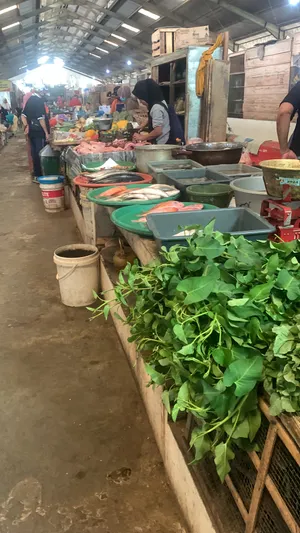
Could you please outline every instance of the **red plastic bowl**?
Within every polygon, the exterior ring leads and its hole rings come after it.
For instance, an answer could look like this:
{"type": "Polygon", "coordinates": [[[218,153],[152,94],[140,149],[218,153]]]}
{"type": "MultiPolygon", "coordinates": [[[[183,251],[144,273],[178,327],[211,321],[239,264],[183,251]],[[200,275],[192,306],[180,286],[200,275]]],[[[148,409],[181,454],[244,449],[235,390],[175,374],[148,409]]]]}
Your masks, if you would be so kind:
{"type": "Polygon", "coordinates": [[[153,181],[153,176],[148,174],[140,173],[134,173],[139,176],[140,176],[141,179],[137,181],[129,183],[124,182],[123,180],[120,184],[120,182],[110,183],[105,183],[101,184],[97,183],[91,183],[88,178],[85,177],[80,175],[74,178],[73,183],[74,181],[74,184],[80,187],[90,188],[111,187],[122,185],[130,184],[134,185],[151,183],[152,179],[153,181]]]}

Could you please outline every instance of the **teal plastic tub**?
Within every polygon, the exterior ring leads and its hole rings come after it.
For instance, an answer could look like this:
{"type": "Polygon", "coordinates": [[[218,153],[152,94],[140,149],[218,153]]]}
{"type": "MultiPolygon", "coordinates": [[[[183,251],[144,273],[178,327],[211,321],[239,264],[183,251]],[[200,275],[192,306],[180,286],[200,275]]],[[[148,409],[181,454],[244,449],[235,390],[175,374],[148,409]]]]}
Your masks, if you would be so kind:
{"type": "MultiPolygon", "coordinates": [[[[189,170],[184,170],[164,171],[165,178],[168,185],[172,185],[176,187],[181,193],[180,199],[184,201],[189,201],[187,195],[187,188],[191,186],[200,186],[200,188],[205,185],[216,184],[222,183],[223,184],[229,184],[230,182],[229,178],[217,172],[213,171],[208,167],[204,167],[200,168],[189,170]]],[[[214,203],[209,201],[205,203],[214,203]]]]}
{"type": "Polygon", "coordinates": [[[149,172],[152,174],[155,181],[160,184],[167,184],[167,178],[164,172],[171,171],[176,171],[191,170],[201,168],[203,168],[203,166],[195,161],[188,159],[171,159],[173,160],[156,161],[152,161],[148,163],[149,172]]]}
{"type": "Polygon", "coordinates": [[[215,219],[215,230],[237,236],[244,235],[244,237],[251,241],[260,240],[267,240],[270,234],[274,233],[275,229],[271,224],[254,212],[247,208],[233,208],[229,209],[222,209],[188,212],[178,212],[165,214],[161,213],[153,214],[147,216],[147,223],[149,228],[153,233],[159,249],[164,245],[167,249],[176,244],[187,245],[187,238],[192,235],[184,235],[178,236],[178,233],[182,233],[186,227],[198,225],[203,227],[207,225],[211,220],[215,219]]]}

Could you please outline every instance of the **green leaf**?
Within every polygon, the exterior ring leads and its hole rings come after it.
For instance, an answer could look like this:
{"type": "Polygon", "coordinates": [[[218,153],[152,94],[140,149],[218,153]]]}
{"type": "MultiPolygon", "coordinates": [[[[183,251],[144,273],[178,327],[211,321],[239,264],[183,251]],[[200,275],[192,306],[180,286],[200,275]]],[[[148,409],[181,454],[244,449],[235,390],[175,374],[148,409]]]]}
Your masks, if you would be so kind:
{"type": "Polygon", "coordinates": [[[249,298],[241,298],[239,299],[233,299],[228,301],[228,305],[231,307],[238,307],[243,306],[249,302],[249,298]]]}
{"type": "MultiPolygon", "coordinates": [[[[194,441],[195,459],[195,462],[198,462],[204,458],[204,457],[211,449],[212,444],[208,436],[209,435],[202,435],[195,439],[194,437],[194,441]]],[[[199,432],[199,428],[197,428],[198,430],[199,432]]]]}
{"type": "Polygon", "coordinates": [[[214,461],[216,465],[217,472],[222,482],[224,482],[225,478],[231,469],[229,462],[234,459],[235,455],[227,443],[221,443],[216,446],[215,451],[215,457],[214,461]]]}
{"type": "Polygon", "coordinates": [[[239,422],[233,432],[233,424],[232,422],[224,424],[224,428],[226,432],[231,438],[235,439],[244,438],[248,438],[250,429],[249,427],[249,423],[248,419],[244,419],[240,424],[239,422]]]}
{"type": "Polygon", "coordinates": [[[94,299],[98,299],[99,297],[96,291],[94,290],[92,290],[92,292],[94,299]]]}
{"type": "Polygon", "coordinates": [[[249,439],[252,443],[261,425],[261,413],[259,409],[254,410],[256,411],[252,411],[248,414],[249,430],[249,439]]]}
{"type": "Polygon", "coordinates": [[[188,342],[185,335],[183,327],[181,324],[177,324],[173,327],[173,331],[176,337],[182,342],[186,344],[188,342]]]}
{"type": "Polygon", "coordinates": [[[143,315],[145,325],[148,326],[152,321],[154,317],[152,313],[151,313],[148,312],[143,315]]]}
{"type": "Polygon", "coordinates": [[[170,397],[169,392],[168,390],[164,390],[162,394],[162,401],[167,410],[168,414],[171,414],[170,397]]]}
{"type": "Polygon", "coordinates": [[[223,381],[226,387],[229,387],[235,384],[235,394],[237,397],[241,397],[245,395],[253,389],[262,376],[263,362],[263,358],[260,356],[256,356],[250,359],[240,359],[230,364],[230,366],[225,370],[223,381]]]}
{"type": "Polygon", "coordinates": [[[279,395],[280,394],[274,393],[270,395],[270,409],[269,411],[272,416],[277,416],[281,414],[283,410],[281,399],[279,395]]]}
{"type": "Polygon", "coordinates": [[[186,406],[184,405],[189,402],[190,393],[189,392],[189,385],[187,381],[179,388],[177,399],[178,404],[186,406]]]}
{"type": "Polygon", "coordinates": [[[283,397],[282,400],[282,407],[283,411],[290,413],[296,412],[297,408],[293,406],[293,405],[290,399],[288,398],[283,397]]]}
{"type": "Polygon", "coordinates": [[[188,305],[199,302],[205,300],[214,289],[217,280],[220,274],[217,268],[215,270],[211,270],[208,275],[200,277],[188,278],[180,282],[177,286],[177,290],[186,293],[187,297],[186,295],[184,302],[187,306],[188,305]]]}
{"type": "Polygon", "coordinates": [[[276,283],[278,287],[287,291],[287,297],[292,301],[297,299],[300,295],[300,283],[292,276],[290,274],[286,269],[282,269],[279,273],[277,278],[277,282],[276,283]]]}
{"type": "Polygon", "coordinates": [[[225,248],[222,244],[210,236],[205,236],[194,240],[197,246],[193,253],[194,256],[204,256],[208,259],[214,259],[220,256],[223,252],[225,248]]]}
{"type": "Polygon", "coordinates": [[[222,366],[228,367],[232,361],[232,351],[226,348],[221,348],[221,347],[213,350],[212,355],[215,361],[222,366]]]}
{"type": "Polygon", "coordinates": [[[153,382],[157,385],[161,385],[165,383],[166,379],[165,375],[162,374],[156,371],[151,365],[147,364],[145,364],[145,368],[147,373],[150,377],[153,382]]]}
{"type": "Polygon", "coordinates": [[[251,298],[255,301],[260,301],[269,298],[270,294],[271,291],[274,286],[275,282],[271,280],[268,283],[254,286],[250,291],[249,294],[251,298]]]}
{"type": "Polygon", "coordinates": [[[110,312],[110,306],[111,305],[107,304],[104,306],[103,313],[103,314],[106,320],[107,320],[108,317],[110,312]]]}
{"type": "Polygon", "coordinates": [[[186,345],[181,348],[178,352],[179,354],[186,355],[192,355],[194,352],[196,347],[195,346],[192,342],[191,344],[186,345]]]}
{"type": "Polygon", "coordinates": [[[275,354],[279,354],[283,355],[288,353],[288,352],[292,351],[294,344],[294,336],[290,332],[290,326],[285,324],[281,324],[283,325],[273,327],[273,332],[276,333],[276,336],[273,349],[275,354]]]}
{"type": "Polygon", "coordinates": [[[176,403],[173,408],[172,411],[171,415],[173,422],[176,422],[178,415],[179,411],[181,410],[178,404],[176,403]]]}
{"type": "Polygon", "coordinates": [[[274,253],[276,254],[272,254],[272,255],[268,260],[267,267],[267,271],[270,276],[272,276],[277,270],[279,266],[279,257],[278,253],[274,253]]]}

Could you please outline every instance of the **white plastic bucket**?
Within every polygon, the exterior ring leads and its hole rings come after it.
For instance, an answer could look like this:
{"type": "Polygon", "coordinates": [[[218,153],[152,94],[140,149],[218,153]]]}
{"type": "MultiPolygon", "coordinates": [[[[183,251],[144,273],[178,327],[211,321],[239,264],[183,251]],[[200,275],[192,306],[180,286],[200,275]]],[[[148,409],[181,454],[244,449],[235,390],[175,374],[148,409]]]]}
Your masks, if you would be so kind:
{"type": "Polygon", "coordinates": [[[59,212],[64,210],[65,206],[64,197],[64,181],[63,177],[59,176],[44,176],[39,178],[40,187],[46,212],[53,213],[59,212]]]}
{"type": "Polygon", "coordinates": [[[232,181],[230,185],[234,192],[235,196],[236,206],[239,207],[247,207],[256,213],[260,214],[262,201],[267,199],[268,195],[266,191],[264,181],[262,176],[252,176],[246,177],[238,178],[232,181]]]}
{"type": "Polygon", "coordinates": [[[99,288],[99,252],[96,246],[85,244],[74,244],[61,247],[55,250],[53,258],[57,268],[57,275],[56,277],[59,282],[60,291],[62,303],[71,307],[80,307],[87,306],[93,303],[95,299],[93,295],[93,291],[98,292],[99,288]]]}

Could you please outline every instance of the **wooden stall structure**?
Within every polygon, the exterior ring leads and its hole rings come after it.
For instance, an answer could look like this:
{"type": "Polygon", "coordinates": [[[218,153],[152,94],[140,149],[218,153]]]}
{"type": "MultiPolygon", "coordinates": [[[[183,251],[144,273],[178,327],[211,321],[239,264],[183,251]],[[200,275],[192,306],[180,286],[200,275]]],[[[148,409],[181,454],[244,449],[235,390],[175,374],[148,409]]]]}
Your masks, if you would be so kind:
{"type": "MultiPolygon", "coordinates": [[[[191,433],[198,420],[189,414],[186,420],[171,421],[161,400],[162,388],[146,387],[149,379],[146,373],[143,359],[139,358],[134,344],[127,341],[131,329],[117,318],[116,313],[125,320],[124,310],[119,306],[112,309],[112,317],[129,362],[136,379],[172,486],[192,533],[300,533],[300,417],[285,415],[277,418],[270,416],[268,404],[264,399],[260,400],[262,424],[256,439],[258,450],[250,452],[235,449],[235,458],[231,464],[231,471],[222,484],[217,474],[212,456],[205,457],[198,465],[190,465],[193,457],[189,444],[191,433]]],[[[145,239],[124,230],[120,230],[122,234],[136,254],[142,264],[146,264],[156,259],[158,255],[155,242],[150,239],[145,239]]],[[[101,266],[102,289],[108,301],[113,297],[117,273],[107,259],[102,259],[101,266]]]]}
{"type": "Polygon", "coordinates": [[[289,91],[293,39],[287,39],[272,45],[263,45],[246,51],[245,56],[245,80],[244,99],[243,118],[247,119],[266,120],[276,120],[279,104],[289,91]]]}
{"type": "MultiPolygon", "coordinates": [[[[152,78],[161,86],[166,102],[174,106],[183,124],[185,137],[187,139],[200,136],[200,126],[202,99],[196,95],[196,72],[203,52],[207,50],[208,46],[191,46],[175,52],[171,54],[164,55],[152,61],[152,78]],[[183,110],[177,110],[177,102],[182,99],[183,101],[183,110]]],[[[213,59],[222,60],[223,49],[219,48],[213,53],[213,59]]]]}

